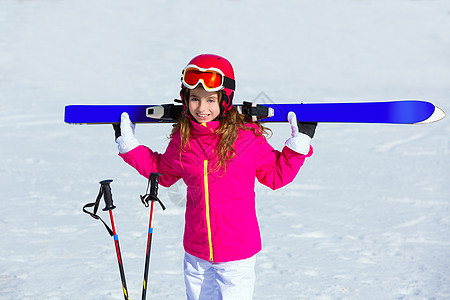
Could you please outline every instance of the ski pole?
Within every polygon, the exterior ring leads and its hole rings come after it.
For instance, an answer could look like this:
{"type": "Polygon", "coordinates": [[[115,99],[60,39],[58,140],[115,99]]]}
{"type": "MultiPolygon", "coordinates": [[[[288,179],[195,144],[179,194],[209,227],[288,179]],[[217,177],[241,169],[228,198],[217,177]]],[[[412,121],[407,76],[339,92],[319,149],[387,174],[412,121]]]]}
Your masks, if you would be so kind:
{"type": "Polygon", "coordinates": [[[163,210],[165,210],[165,206],[162,203],[158,197],[158,191],[159,177],[163,174],[155,173],[151,173],[149,177],[146,193],[143,197],[141,194],[141,200],[145,207],[149,207],[149,201],[151,202],[150,209],[149,225],[147,242],[146,257],[145,261],[144,274],[142,296],[142,300],[146,300],[146,295],[148,283],[147,284],[148,277],[150,256],[151,246],[153,231],[152,223],[154,210],[154,204],[156,201],[159,202],[163,210]],[[150,185],[150,193],[147,192],[150,185]]]}
{"type": "Polygon", "coordinates": [[[119,269],[122,285],[125,300],[129,300],[126,282],[121,253],[119,243],[118,236],[116,232],[115,224],[114,220],[113,211],[114,208],[110,184],[113,180],[105,180],[100,182],[104,197],[105,203],[105,208],[103,208],[103,211],[109,211],[109,213],[113,235],[116,251],[119,269]]]}

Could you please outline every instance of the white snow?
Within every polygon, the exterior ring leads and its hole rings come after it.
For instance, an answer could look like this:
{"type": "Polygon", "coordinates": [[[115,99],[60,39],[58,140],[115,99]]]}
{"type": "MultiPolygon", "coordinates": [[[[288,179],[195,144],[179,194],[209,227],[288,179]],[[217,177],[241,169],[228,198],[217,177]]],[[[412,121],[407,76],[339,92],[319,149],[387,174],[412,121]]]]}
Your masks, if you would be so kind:
{"type": "MultiPolygon", "coordinates": [[[[369,0],[271,1],[243,0],[143,1],[8,0],[0,2],[0,221],[0,299],[123,299],[113,242],[101,224],[80,211],[83,205],[96,199],[100,180],[112,178],[116,221],[131,300],[140,297],[149,211],[140,204],[139,195],[145,192],[146,181],[118,157],[111,126],[70,126],[63,122],[64,106],[70,104],[119,104],[170,103],[178,96],[180,71],[194,55],[204,52],[222,54],[234,64],[237,80],[236,102],[255,99],[260,93],[276,102],[319,102],[406,99],[430,100],[446,112],[450,112],[450,2],[446,0],[403,0],[381,1],[369,0]]],[[[277,192],[257,185],[257,207],[264,247],[257,260],[255,299],[450,299],[450,223],[449,146],[450,126],[447,118],[437,123],[422,125],[319,124],[314,141],[315,153],[306,163],[294,182],[277,192]]],[[[169,200],[167,189],[161,188],[160,195],[167,207],[167,211],[156,210],[149,282],[148,299],[184,299],[184,285],[182,273],[184,209],[169,200]]],[[[157,151],[164,151],[171,125],[137,125],[137,139],[157,151]]],[[[291,131],[287,124],[274,124],[271,144],[280,150],[291,131]]]]}

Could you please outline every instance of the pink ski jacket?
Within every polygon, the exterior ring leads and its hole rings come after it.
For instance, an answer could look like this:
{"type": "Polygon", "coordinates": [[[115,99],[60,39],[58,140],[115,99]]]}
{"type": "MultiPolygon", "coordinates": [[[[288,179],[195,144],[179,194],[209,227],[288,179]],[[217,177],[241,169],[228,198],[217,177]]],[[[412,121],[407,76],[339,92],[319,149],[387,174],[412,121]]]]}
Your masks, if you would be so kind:
{"type": "Polygon", "coordinates": [[[255,206],[255,179],[274,190],[292,182],[306,158],[312,155],[312,147],[307,155],[301,155],[284,146],[281,152],[273,149],[263,136],[256,136],[252,130],[240,130],[235,145],[236,156],[227,166],[226,172],[214,168],[217,158],[214,150],[220,138],[214,132],[219,126],[218,120],[202,124],[191,121],[193,126],[188,147],[180,153],[181,138],[179,132],[174,134],[164,154],[159,154],[142,145],[124,154],[118,154],[142,175],[148,178],[150,172],[162,172],[159,183],[167,188],[182,178],[187,186],[187,199],[185,217],[184,247],[186,252],[201,259],[216,262],[225,262],[249,258],[262,250],[261,239],[255,206]]]}

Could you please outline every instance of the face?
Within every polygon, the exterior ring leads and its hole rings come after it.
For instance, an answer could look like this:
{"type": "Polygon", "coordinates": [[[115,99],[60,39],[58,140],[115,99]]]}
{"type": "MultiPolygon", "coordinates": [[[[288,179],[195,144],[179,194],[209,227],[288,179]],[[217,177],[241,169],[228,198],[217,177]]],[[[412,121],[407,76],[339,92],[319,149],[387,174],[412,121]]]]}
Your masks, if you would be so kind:
{"type": "Polygon", "coordinates": [[[206,91],[203,87],[199,85],[196,89],[190,90],[189,97],[189,110],[192,116],[200,123],[210,122],[216,118],[220,113],[219,102],[219,97],[218,92],[210,92],[206,91]]]}

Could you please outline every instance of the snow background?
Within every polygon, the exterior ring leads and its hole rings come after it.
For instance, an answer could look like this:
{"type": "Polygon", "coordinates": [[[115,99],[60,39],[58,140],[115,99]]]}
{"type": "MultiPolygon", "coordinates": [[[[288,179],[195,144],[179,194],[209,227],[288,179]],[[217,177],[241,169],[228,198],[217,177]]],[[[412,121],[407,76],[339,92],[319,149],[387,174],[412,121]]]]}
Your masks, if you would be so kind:
{"type": "MultiPolygon", "coordinates": [[[[0,2],[0,189],[0,299],[123,299],[113,242],[100,223],[81,212],[82,205],[95,200],[100,180],[112,178],[116,221],[131,300],[140,297],[149,211],[140,204],[139,195],[145,192],[146,181],[118,157],[111,126],[70,126],[63,122],[64,106],[70,104],[143,104],[169,103],[178,96],[180,71],[192,57],[200,53],[216,53],[227,57],[233,64],[237,79],[236,103],[257,98],[260,93],[277,102],[319,102],[406,99],[430,100],[446,112],[450,112],[450,2],[445,0],[370,0],[268,1],[244,0],[142,1],[5,0],[0,2]]],[[[306,163],[294,182],[277,192],[257,185],[257,205],[264,247],[257,260],[255,299],[450,299],[450,248],[449,123],[448,118],[429,125],[319,124],[314,141],[315,153],[306,163]]],[[[184,299],[182,260],[183,208],[168,200],[167,189],[161,188],[160,194],[168,210],[156,210],[148,299],[184,299]]],[[[137,138],[156,151],[165,151],[170,124],[137,125],[137,138]]],[[[274,137],[268,142],[280,150],[290,133],[288,124],[273,124],[274,137]]]]}

